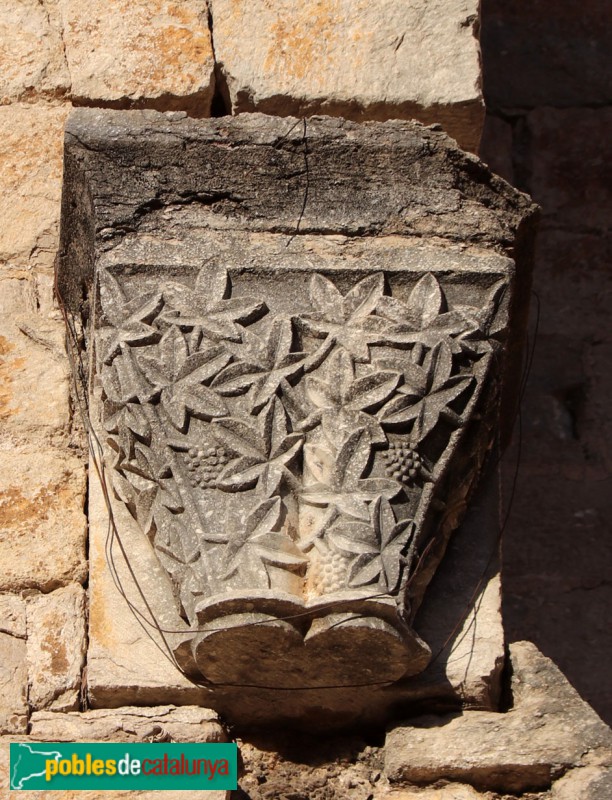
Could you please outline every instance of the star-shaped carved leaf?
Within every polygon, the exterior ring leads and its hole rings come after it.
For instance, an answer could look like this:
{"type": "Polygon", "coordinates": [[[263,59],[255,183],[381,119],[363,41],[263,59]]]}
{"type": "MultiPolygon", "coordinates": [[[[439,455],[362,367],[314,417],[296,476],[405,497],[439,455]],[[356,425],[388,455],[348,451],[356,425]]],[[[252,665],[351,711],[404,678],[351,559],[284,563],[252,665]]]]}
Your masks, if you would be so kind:
{"type": "MultiPolygon", "coordinates": [[[[136,442],[134,449],[134,456],[130,459],[123,459],[119,465],[120,473],[136,490],[136,517],[143,531],[149,535],[153,528],[154,519],[158,510],[163,508],[174,514],[179,514],[185,510],[184,503],[177,489],[169,461],[160,457],[153,449],[136,442]]],[[[114,483],[116,479],[116,473],[113,478],[114,483]]]]}
{"type": "Polygon", "coordinates": [[[150,350],[145,354],[141,355],[138,362],[144,374],[160,396],[161,404],[175,427],[182,432],[186,429],[189,414],[208,420],[226,415],[228,411],[226,404],[219,394],[203,384],[214,377],[229,361],[232,356],[219,346],[214,346],[190,355],[185,337],[177,326],[173,326],[166,331],[153,355],[150,350]]]}
{"type": "Polygon", "coordinates": [[[376,417],[365,412],[381,405],[393,395],[400,379],[400,372],[388,370],[373,370],[363,377],[356,378],[353,360],[349,353],[343,348],[339,348],[327,359],[329,379],[325,381],[313,375],[305,377],[305,390],[306,396],[316,410],[301,422],[300,428],[307,430],[322,422],[326,435],[335,444],[346,430],[366,428],[370,434],[372,443],[386,442],[386,438],[376,417]]]}
{"type": "Polygon", "coordinates": [[[334,549],[354,558],[350,571],[349,586],[356,588],[377,582],[382,590],[391,593],[397,590],[403,565],[403,554],[407,548],[415,530],[415,523],[408,519],[397,522],[391,505],[385,498],[379,497],[371,504],[369,524],[341,519],[327,533],[327,541],[334,549]]]}
{"type": "Polygon", "coordinates": [[[114,441],[120,452],[128,459],[133,457],[133,446],[137,439],[150,445],[151,427],[143,407],[136,403],[129,403],[116,409],[116,405],[107,401],[104,405],[104,413],[103,426],[107,432],[114,435],[114,441]]]}
{"type": "Polygon", "coordinates": [[[120,285],[108,270],[101,270],[99,280],[100,301],[104,317],[110,325],[99,329],[96,333],[96,345],[100,360],[105,364],[111,364],[113,360],[121,351],[123,345],[140,345],[151,344],[159,340],[161,334],[151,323],[155,320],[163,306],[163,298],[160,291],[149,292],[142,296],[138,296],[128,301],[120,285]]]}
{"type": "Polygon", "coordinates": [[[380,317],[375,316],[374,312],[384,292],[384,275],[380,273],[363,278],[344,297],[332,282],[323,276],[317,274],[312,277],[310,288],[310,298],[314,311],[296,316],[295,323],[303,331],[317,338],[332,339],[350,352],[357,361],[366,363],[369,359],[369,345],[386,343],[387,339],[385,334],[389,327],[388,322],[380,317]]]}
{"type": "Polygon", "coordinates": [[[248,567],[254,557],[260,559],[266,569],[269,585],[271,582],[268,567],[273,566],[292,571],[302,571],[308,561],[297,547],[294,541],[282,530],[285,510],[280,496],[262,501],[247,518],[244,528],[230,538],[225,550],[224,561],[225,573],[222,578],[227,579],[237,572],[244,563],[248,567]]]}
{"type": "Polygon", "coordinates": [[[225,340],[239,342],[242,336],[242,329],[235,323],[248,324],[259,318],[267,309],[265,303],[250,297],[231,298],[231,284],[226,270],[216,269],[204,266],[198,274],[193,288],[181,283],[167,282],[162,288],[164,301],[166,305],[160,319],[166,323],[176,325],[184,330],[199,328],[209,339],[219,342],[225,340]]]}
{"type": "Polygon", "coordinates": [[[213,434],[226,449],[236,454],[237,458],[227,465],[217,480],[218,488],[228,491],[239,491],[252,488],[257,485],[266,496],[280,493],[283,482],[293,487],[297,481],[289,468],[300,452],[303,442],[303,434],[289,432],[289,420],[280,400],[274,396],[259,418],[240,418],[230,417],[214,421],[213,434]]]}
{"type": "Polygon", "coordinates": [[[289,319],[278,318],[273,322],[265,338],[248,331],[244,332],[244,345],[233,348],[234,355],[237,360],[225,368],[216,378],[212,385],[221,394],[229,396],[240,394],[253,387],[252,409],[257,413],[277,392],[282,382],[298,374],[303,370],[307,357],[304,352],[293,352],[293,326],[289,319]]]}
{"type": "MultiPolygon", "coordinates": [[[[461,421],[459,417],[449,406],[455,400],[475,382],[472,376],[452,375],[453,363],[453,354],[447,341],[442,341],[428,353],[422,366],[409,363],[403,363],[404,383],[398,387],[396,396],[381,410],[380,416],[383,426],[400,426],[412,422],[411,439],[416,443],[421,442],[435,427],[441,417],[456,425],[461,421]]],[[[389,366],[389,361],[381,360],[380,366],[389,366]]],[[[398,363],[393,359],[392,364],[398,363]]]]}
{"type": "Polygon", "coordinates": [[[307,504],[326,508],[330,506],[335,507],[338,512],[357,519],[369,520],[369,513],[367,504],[381,495],[391,500],[402,489],[400,484],[393,480],[374,478],[362,478],[369,464],[371,448],[371,436],[365,428],[360,428],[347,435],[336,456],[328,447],[315,444],[305,446],[304,450],[308,484],[300,494],[300,499],[307,504]]]}
{"type": "Polygon", "coordinates": [[[139,366],[135,358],[133,349],[125,344],[120,345],[120,355],[116,356],[110,365],[103,364],[100,375],[103,389],[107,398],[113,402],[120,405],[136,402],[143,404],[148,403],[157,393],[156,387],[148,381],[139,366]]]}
{"type": "Polygon", "coordinates": [[[428,272],[417,282],[405,303],[393,297],[382,296],[377,304],[376,311],[379,316],[393,324],[389,329],[389,343],[404,344],[419,343],[432,348],[441,341],[446,340],[455,352],[460,352],[460,346],[454,342],[454,338],[463,335],[470,329],[472,324],[465,312],[448,309],[445,295],[436,277],[428,272]]]}

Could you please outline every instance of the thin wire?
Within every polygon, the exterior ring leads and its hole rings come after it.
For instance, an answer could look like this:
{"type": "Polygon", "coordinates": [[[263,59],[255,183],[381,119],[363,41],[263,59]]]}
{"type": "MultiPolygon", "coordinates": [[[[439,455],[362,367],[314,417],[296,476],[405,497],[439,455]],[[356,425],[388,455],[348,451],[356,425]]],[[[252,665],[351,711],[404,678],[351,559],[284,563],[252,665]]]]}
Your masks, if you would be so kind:
{"type": "MultiPolygon", "coordinates": [[[[526,347],[528,354],[521,378],[519,397],[514,422],[518,424],[517,450],[511,490],[506,513],[503,522],[500,515],[500,529],[493,549],[489,556],[478,581],[466,605],[466,610],[462,615],[441,647],[431,659],[429,666],[435,663],[440,657],[469,615],[491,566],[492,560],[498,556],[500,546],[513,508],[522,457],[523,428],[522,423],[522,406],[529,376],[531,372],[539,330],[541,305],[539,296],[532,290],[536,303],[536,315],[532,345],[529,349],[529,336],[527,336],[526,347]]],[[[499,468],[502,458],[499,433],[497,438],[498,458],[492,469],[499,468]]],[[[466,635],[476,620],[476,613],[473,618],[464,635],[466,635]]],[[[457,643],[461,642],[464,637],[462,636],[457,643]]],[[[500,496],[500,511],[502,500],[500,496]]]]}
{"type": "MultiPolygon", "coordinates": [[[[89,450],[98,476],[109,518],[109,527],[105,543],[105,553],[114,584],[138,623],[160,652],[175,667],[194,685],[210,688],[247,688],[278,691],[319,691],[329,689],[354,688],[391,685],[396,681],[382,681],[322,686],[284,687],[237,683],[217,683],[206,679],[196,680],[185,671],[178,662],[164,634],[175,633],[220,632],[266,624],[268,620],[258,620],[232,627],[174,630],[161,627],[134,571],[118,531],[112,508],[104,463],[103,448],[91,421],[87,390],[87,375],[83,361],[74,317],[57,298],[72,342],[68,352],[75,388],[75,394],[85,429],[89,435],[89,450]],[[115,563],[112,546],[116,538],[130,576],[150,616],[151,621],[132,602],[127,595],[115,563]],[[161,638],[165,649],[157,642],[147,626],[155,629],[161,638]],[[74,362],[75,350],[78,358],[78,370],[74,362]]],[[[537,304],[536,337],[524,372],[518,406],[519,430],[519,446],[509,507],[497,541],[498,545],[510,515],[516,487],[520,458],[522,434],[521,406],[528,376],[532,365],[539,322],[540,304],[539,298],[536,294],[537,304]]],[[[494,552],[489,558],[464,614],[430,664],[435,663],[469,613],[493,558],[494,552]]],[[[415,577],[428,552],[434,543],[435,537],[428,544],[420,556],[411,580],[415,577]]],[[[312,615],[315,610],[307,610],[295,614],[277,618],[278,622],[312,615]]],[[[387,593],[377,593],[358,599],[364,601],[384,597],[387,593]]],[[[339,610],[337,602],[316,609],[317,613],[329,609],[339,610]]],[[[306,123],[304,119],[304,137],[306,134],[306,123]]],[[[307,199],[306,193],[303,206],[304,211],[307,199]]]]}

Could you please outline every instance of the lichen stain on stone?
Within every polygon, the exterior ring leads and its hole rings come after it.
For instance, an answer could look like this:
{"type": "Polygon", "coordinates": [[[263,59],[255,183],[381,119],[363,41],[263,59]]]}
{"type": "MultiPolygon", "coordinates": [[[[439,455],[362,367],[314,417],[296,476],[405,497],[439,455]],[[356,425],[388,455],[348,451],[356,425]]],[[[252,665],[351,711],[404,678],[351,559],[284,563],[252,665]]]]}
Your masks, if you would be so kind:
{"type": "Polygon", "coordinates": [[[12,485],[0,493],[0,528],[5,528],[13,530],[30,525],[34,522],[39,523],[48,520],[50,512],[56,507],[61,508],[65,507],[70,497],[71,492],[68,486],[70,476],[66,476],[62,481],[44,486],[32,497],[26,497],[18,487],[12,485]]]}
{"type": "Polygon", "coordinates": [[[315,7],[305,9],[302,16],[294,16],[290,19],[280,19],[271,26],[272,41],[264,63],[264,71],[280,74],[285,74],[294,79],[301,80],[310,72],[312,77],[316,76],[317,65],[329,58],[330,51],[333,51],[338,34],[339,23],[337,11],[338,4],[332,0],[320,0],[315,7]]]}
{"type": "Polygon", "coordinates": [[[205,74],[205,64],[211,53],[208,38],[203,35],[198,35],[188,28],[174,25],[164,28],[154,39],[156,52],[160,55],[156,67],[153,71],[145,70],[147,76],[153,85],[167,78],[168,66],[178,67],[182,68],[181,76],[184,82],[197,83],[205,74]],[[202,65],[202,75],[195,75],[186,69],[187,66],[195,64],[202,65]]]}
{"type": "Polygon", "coordinates": [[[17,370],[22,368],[25,363],[25,358],[5,358],[16,348],[5,336],[0,336],[0,419],[4,419],[13,416],[19,412],[19,408],[11,408],[11,404],[13,396],[11,385],[13,381],[13,373],[17,370]]]}
{"type": "Polygon", "coordinates": [[[52,674],[57,675],[62,675],[66,673],[69,667],[65,643],[58,639],[53,633],[61,629],[62,623],[61,619],[50,620],[51,626],[51,630],[41,643],[41,649],[50,655],[50,661],[49,668],[52,674]]]}
{"type": "MultiPolygon", "coordinates": [[[[105,610],[105,592],[104,587],[97,582],[92,582],[91,589],[89,626],[90,624],[90,637],[98,642],[103,646],[111,648],[116,642],[116,637],[112,634],[116,626],[116,621],[112,621],[108,616],[105,610]]],[[[106,574],[108,568],[104,553],[98,553],[91,561],[95,560],[95,565],[91,563],[91,573],[98,575],[102,575],[106,574]]]]}

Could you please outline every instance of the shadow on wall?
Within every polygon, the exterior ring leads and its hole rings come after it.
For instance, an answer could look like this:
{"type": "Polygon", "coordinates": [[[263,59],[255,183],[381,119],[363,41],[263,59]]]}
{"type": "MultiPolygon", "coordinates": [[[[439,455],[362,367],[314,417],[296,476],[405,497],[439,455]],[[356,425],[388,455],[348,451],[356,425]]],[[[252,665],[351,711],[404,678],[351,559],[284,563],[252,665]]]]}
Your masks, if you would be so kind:
{"type": "MultiPolygon", "coordinates": [[[[555,661],[579,691],[607,722],[612,722],[612,690],[608,679],[612,645],[608,619],[612,596],[609,566],[612,561],[612,427],[608,403],[612,390],[612,329],[607,301],[612,291],[611,259],[612,235],[609,228],[612,151],[609,134],[612,119],[612,66],[607,45],[612,31],[612,7],[604,0],[523,3],[518,0],[482,0],[482,44],[487,120],[480,153],[493,169],[530,195],[542,206],[542,220],[536,253],[534,288],[540,303],[539,324],[533,362],[523,404],[522,427],[517,425],[513,446],[505,459],[504,482],[510,493],[516,457],[521,460],[512,512],[504,543],[505,615],[508,640],[530,639],[555,661]]],[[[538,303],[533,303],[532,316],[535,320],[538,303]]]]}

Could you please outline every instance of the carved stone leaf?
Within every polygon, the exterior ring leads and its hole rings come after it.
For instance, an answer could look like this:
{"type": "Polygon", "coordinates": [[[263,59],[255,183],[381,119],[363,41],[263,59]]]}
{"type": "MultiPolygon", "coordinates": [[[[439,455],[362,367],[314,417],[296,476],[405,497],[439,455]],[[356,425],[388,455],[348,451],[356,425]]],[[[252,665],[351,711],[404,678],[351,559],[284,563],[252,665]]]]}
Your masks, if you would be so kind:
{"type": "Polygon", "coordinates": [[[259,432],[253,427],[240,419],[228,417],[214,421],[214,434],[220,443],[232,451],[243,456],[249,456],[259,460],[265,453],[265,441],[259,432]]]}
{"type": "Polygon", "coordinates": [[[353,410],[365,410],[381,404],[391,396],[398,385],[400,378],[400,374],[396,372],[375,372],[354,381],[348,390],[344,399],[347,407],[353,410]]]}
{"type": "Polygon", "coordinates": [[[329,532],[326,538],[329,543],[336,549],[351,556],[363,554],[379,554],[379,548],[375,533],[371,526],[356,522],[343,521],[336,525],[329,532]]]}
{"type": "Polygon", "coordinates": [[[442,310],[443,302],[443,295],[439,284],[436,278],[430,273],[426,273],[417,283],[409,296],[407,306],[411,313],[415,316],[419,323],[419,328],[422,329],[431,325],[442,310]]]}
{"type": "Polygon", "coordinates": [[[349,434],[339,451],[331,478],[332,486],[341,487],[347,490],[354,488],[356,482],[364,473],[370,459],[371,445],[371,438],[367,429],[361,428],[349,434]]]}
{"type": "Polygon", "coordinates": [[[254,321],[266,311],[265,303],[249,298],[230,299],[229,279],[226,270],[213,270],[205,266],[200,272],[196,280],[195,290],[181,283],[169,282],[163,286],[163,294],[168,306],[161,317],[164,321],[185,329],[200,327],[208,337],[215,341],[229,340],[239,342],[242,335],[241,330],[235,323],[247,324],[254,321]]]}
{"type": "Polygon", "coordinates": [[[349,586],[352,588],[357,588],[368,585],[378,580],[381,574],[382,566],[380,558],[372,557],[368,554],[361,554],[351,566],[349,577],[349,586]]]}
{"type": "Polygon", "coordinates": [[[112,400],[122,405],[132,402],[138,402],[142,404],[148,403],[156,393],[156,388],[149,383],[135,362],[131,349],[123,345],[121,354],[115,358],[111,366],[104,365],[101,373],[102,377],[102,384],[106,395],[112,400]]]}
{"type": "Polygon", "coordinates": [[[342,306],[343,299],[341,294],[334,284],[327,278],[319,274],[315,274],[311,279],[310,286],[310,299],[313,307],[318,308],[325,317],[331,320],[335,319],[342,306]]]}
{"type": "Polygon", "coordinates": [[[102,328],[97,332],[98,352],[103,363],[110,364],[121,349],[121,345],[136,345],[149,344],[159,340],[160,334],[151,324],[163,306],[163,299],[160,292],[147,293],[144,297],[140,296],[127,301],[118,281],[106,270],[101,270],[99,277],[100,301],[104,317],[111,323],[110,327],[102,328]]]}
{"type": "Polygon", "coordinates": [[[378,301],[384,292],[384,277],[382,273],[378,273],[367,277],[358,282],[347,294],[342,301],[342,309],[345,319],[364,317],[369,316],[375,309],[378,301]]]}

